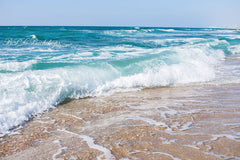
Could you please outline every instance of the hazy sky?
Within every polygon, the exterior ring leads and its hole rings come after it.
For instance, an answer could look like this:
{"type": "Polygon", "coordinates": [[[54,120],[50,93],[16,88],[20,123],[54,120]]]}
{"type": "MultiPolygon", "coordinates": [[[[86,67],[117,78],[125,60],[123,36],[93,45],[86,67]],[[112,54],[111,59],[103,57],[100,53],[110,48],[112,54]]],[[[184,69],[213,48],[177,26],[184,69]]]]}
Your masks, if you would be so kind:
{"type": "Polygon", "coordinates": [[[218,25],[219,26],[225,26],[240,25],[240,0],[83,0],[7,0],[0,0],[0,25],[78,25],[119,26],[167,26],[171,27],[175,26],[190,27],[205,27],[218,25]]]}

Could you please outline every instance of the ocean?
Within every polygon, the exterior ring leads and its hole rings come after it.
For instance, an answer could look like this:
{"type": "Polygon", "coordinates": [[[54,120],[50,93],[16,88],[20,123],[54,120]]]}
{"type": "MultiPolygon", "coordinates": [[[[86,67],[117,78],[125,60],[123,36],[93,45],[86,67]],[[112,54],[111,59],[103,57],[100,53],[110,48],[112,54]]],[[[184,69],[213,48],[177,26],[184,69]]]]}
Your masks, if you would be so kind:
{"type": "Polygon", "coordinates": [[[56,107],[58,105],[69,99],[75,99],[105,95],[111,95],[117,92],[135,91],[147,88],[178,86],[184,86],[204,84],[212,84],[214,85],[240,83],[240,29],[194,28],[173,28],[151,27],[87,27],[46,26],[42,27],[32,26],[0,26],[0,134],[8,133],[13,128],[23,124],[35,115],[56,107]]]}

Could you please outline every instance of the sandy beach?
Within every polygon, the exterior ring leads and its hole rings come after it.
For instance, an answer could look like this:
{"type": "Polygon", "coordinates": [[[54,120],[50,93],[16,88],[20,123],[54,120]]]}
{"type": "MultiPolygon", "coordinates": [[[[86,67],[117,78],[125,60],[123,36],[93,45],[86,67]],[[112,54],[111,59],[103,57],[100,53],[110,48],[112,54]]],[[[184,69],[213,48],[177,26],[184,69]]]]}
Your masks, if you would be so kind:
{"type": "Polygon", "coordinates": [[[47,0],[35,1],[26,0],[20,1],[0,0],[0,160],[240,160],[240,8],[240,0],[223,1],[181,1],[177,0],[167,1],[159,1],[155,0],[145,1],[132,0],[128,1],[100,1],[96,0],[88,1],[51,1],[47,0]]]}
{"type": "Polygon", "coordinates": [[[122,93],[116,93],[110,96],[103,96],[74,100],[58,106],[57,108],[36,117],[22,127],[16,129],[9,135],[4,136],[0,140],[0,159],[6,160],[7,159],[78,159],[131,159],[135,160],[140,159],[172,159],[176,160],[183,159],[191,159],[195,160],[202,159],[240,159],[240,101],[239,97],[240,93],[240,84],[223,84],[221,85],[200,85],[156,88],[122,93]]]}

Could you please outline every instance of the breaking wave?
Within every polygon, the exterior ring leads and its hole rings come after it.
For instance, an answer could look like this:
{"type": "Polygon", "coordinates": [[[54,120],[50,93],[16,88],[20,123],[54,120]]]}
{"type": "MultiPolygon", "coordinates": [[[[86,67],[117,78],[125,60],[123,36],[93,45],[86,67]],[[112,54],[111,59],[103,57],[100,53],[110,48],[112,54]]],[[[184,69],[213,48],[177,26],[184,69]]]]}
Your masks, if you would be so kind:
{"type": "MultiPolygon", "coordinates": [[[[187,84],[211,81],[215,79],[218,68],[227,56],[239,53],[239,43],[233,45],[225,39],[216,39],[215,35],[211,38],[200,36],[193,37],[185,28],[184,32],[188,34],[183,37],[173,36],[173,32],[183,32],[178,29],[157,29],[153,28],[147,29],[135,28],[125,29],[91,29],[87,33],[86,28],[81,32],[69,28],[63,30],[55,29],[56,35],[50,35],[45,33],[47,29],[39,28],[42,33],[42,38],[35,33],[26,33],[26,37],[31,35],[31,39],[27,38],[18,40],[9,39],[0,45],[0,77],[1,81],[0,86],[0,133],[5,133],[15,126],[21,125],[33,115],[44,111],[55,106],[63,101],[67,98],[80,98],[105,94],[110,94],[121,91],[137,90],[145,88],[187,84]],[[168,37],[161,32],[169,33],[168,37]],[[116,34],[121,35],[120,39],[116,34]],[[59,40],[51,40],[55,38],[59,40]]],[[[208,31],[201,30],[204,32],[212,32],[212,30],[208,31]]]]}

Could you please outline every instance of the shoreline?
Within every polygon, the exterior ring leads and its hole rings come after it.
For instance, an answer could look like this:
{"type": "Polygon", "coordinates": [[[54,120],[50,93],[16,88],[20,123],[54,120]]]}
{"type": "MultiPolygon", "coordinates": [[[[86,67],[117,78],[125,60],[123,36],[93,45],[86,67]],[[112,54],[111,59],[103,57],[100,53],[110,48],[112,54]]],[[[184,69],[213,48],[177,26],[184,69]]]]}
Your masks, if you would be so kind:
{"type": "Polygon", "coordinates": [[[60,105],[55,109],[40,116],[34,118],[23,127],[16,130],[15,134],[6,135],[0,139],[0,159],[55,159],[59,158],[66,159],[122,159],[126,158],[131,159],[240,159],[239,148],[240,150],[240,106],[240,101],[238,97],[240,93],[240,84],[235,84],[209,85],[183,86],[155,88],[150,88],[139,91],[133,91],[120,93],[116,93],[110,96],[103,96],[74,100],[64,104],[60,105]]]}
{"type": "Polygon", "coordinates": [[[137,89],[131,89],[127,91],[118,91],[111,93],[107,93],[100,95],[92,96],[88,96],[81,98],[77,99],[73,98],[66,98],[61,102],[48,109],[43,111],[43,112],[32,115],[31,116],[28,120],[26,120],[21,124],[17,126],[13,126],[8,132],[4,133],[0,133],[0,139],[13,134],[13,135],[24,127],[26,125],[35,119],[36,119],[42,116],[47,113],[51,112],[59,107],[64,106],[73,101],[80,101],[86,99],[92,99],[96,98],[107,97],[117,94],[132,93],[145,91],[152,90],[165,89],[170,88],[188,87],[194,87],[194,88],[203,86],[205,87],[209,86],[224,85],[234,85],[239,83],[237,82],[226,83],[216,84],[212,83],[200,82],[196,83],[196,82],[194,83],[186,84],[170,86],[151,87],[147,88],[137,89]]]}

